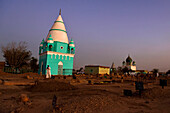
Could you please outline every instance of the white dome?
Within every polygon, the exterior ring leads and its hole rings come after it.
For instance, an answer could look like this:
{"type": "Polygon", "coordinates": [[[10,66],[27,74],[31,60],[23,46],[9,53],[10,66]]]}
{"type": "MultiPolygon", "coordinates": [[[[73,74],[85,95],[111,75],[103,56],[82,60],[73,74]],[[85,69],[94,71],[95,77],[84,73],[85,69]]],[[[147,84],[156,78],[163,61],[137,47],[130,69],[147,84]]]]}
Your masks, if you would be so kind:
{"type": "Polygon", "coordinates": [[[67,43],[69,43],[67,34],[64,23],[63,22],[61,15],[59,15],[57,19],[51,28],[47,36],[46,40],[46,42],[48,38],[50,34],[51,34],[51,35],[53,39],[53,41],[57,41],[67,43]]]}

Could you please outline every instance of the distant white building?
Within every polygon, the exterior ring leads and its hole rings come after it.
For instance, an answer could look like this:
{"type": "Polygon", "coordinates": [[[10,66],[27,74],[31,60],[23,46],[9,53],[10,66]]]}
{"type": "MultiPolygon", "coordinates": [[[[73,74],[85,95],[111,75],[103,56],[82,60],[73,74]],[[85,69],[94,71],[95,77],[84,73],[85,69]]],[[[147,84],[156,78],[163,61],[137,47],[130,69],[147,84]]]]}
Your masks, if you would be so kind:
{"type": "Polygon", "coordinates": [[[130,70],[136,71],[136,65],[135,60],[134,62],[130,56],[129,54],[127,58],[126,59],[126,63],[124,60],[122,63],[122,68],[125,68],[126,67],[130,70]]]}

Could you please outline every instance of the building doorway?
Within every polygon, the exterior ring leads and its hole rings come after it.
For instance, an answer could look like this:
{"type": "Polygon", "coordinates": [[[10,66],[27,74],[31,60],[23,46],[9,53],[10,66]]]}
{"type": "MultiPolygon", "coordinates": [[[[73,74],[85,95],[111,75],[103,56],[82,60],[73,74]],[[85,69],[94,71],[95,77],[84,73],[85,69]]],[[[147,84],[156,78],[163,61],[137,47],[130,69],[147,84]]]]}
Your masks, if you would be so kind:
{"type": "Polygon", "coordinates": [[[42,73],[43,71],[43,63],[42,61],[41,66],[40,72],[42,73]]]}
{"type": "Polygon", "coordinates": [[[63,75],[63,63],[60,61],[58,64],[58,75],[63,75]]]}

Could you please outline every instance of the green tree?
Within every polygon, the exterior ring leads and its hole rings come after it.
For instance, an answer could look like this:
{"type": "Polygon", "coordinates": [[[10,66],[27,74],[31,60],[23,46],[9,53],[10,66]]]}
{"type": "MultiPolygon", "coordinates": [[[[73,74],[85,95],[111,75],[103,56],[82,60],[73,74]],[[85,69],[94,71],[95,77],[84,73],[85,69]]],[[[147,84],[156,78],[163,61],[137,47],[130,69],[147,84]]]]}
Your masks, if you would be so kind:
{"type": "Polygon", "coordinates": [[[125,67],[122,69],[123,73],[128,73],[129,75],[129,69],[126,67],[125,67]]]}
{"type": "Polygon", "coordinates": [[[117,69],[117,73],[121,75],[122,73],[123,75],[122,67],[119,66],[117,69]]]}
{"type": "Polygon", "coordinates": [[[166,74],[170,74],[170,70],[169,69],[166,73],[166,74]]]}
{"type": "Polygon", "coordinates": [[[34,72],[38,72],[38,69],[39,67],[37,63],[38,60],[36,58],[32,57],[30,61],[30,66],[32,71],[34,72]]]}
{"type": "Polygon", "coordinates": [[[12,43],[8,43],[7,46],[2,46],[1,49],[6,62],[10,67],[15,68],[22,68],[24,66],[29,64],[30,59],[31,55],[31,51],[27,50],[27,43],[25,42],[20,42],[18,43],[14,42],[10,42],[12,43]]]}
{"type": "Polygon", "coordinates": [[[153,72],[153,76],[156,77],[158,72],[159,72],[159,69],[153,69],[152,72],[153,72]]]}

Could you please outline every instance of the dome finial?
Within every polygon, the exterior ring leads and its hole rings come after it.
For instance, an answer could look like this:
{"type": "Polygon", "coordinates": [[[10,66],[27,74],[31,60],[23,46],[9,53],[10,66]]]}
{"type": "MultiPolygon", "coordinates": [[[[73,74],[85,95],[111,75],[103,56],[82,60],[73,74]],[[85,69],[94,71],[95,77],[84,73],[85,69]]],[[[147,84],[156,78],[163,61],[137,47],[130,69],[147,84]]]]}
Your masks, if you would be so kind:
{"type": "Polygon", "coordinates": [[[59,15],[61,15],[61,7],[60,10],[59,15]]]}

